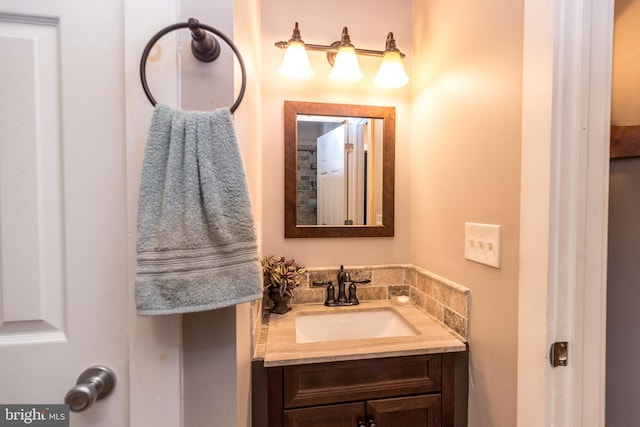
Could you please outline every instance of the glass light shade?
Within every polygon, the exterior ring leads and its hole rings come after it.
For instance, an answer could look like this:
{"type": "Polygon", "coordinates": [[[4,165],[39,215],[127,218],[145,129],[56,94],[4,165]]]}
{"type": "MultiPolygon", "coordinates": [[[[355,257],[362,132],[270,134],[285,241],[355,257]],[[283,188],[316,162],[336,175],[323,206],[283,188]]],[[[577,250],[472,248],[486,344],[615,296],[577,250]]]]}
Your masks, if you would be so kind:
{"type": "Polygon", "coordinates": [[[300,80],[309,80],[314,73],[311,67],[306,50],[303,43],[296,41],[289,41],[289,45],[286,50],[282,63],[277,72],[282,76],[300,80]]]}
{"type": "Polygon", "coordinates": [[[382,88],[389,89],[402,87],[408,83],[409,79],[404,69],[401,54],[397,51],[386,51],[383,56],[380,67],[374,81],[375,85],[382,88]]]}
{"type": "Polygon", "coordinates": [[[352,46],[343,46],[338,50],[333,68],[329,75],[329,79],[333,81],[347,83],[355,83],[361,81],[364,77],[359,65],[355,50],[352,46]]]}

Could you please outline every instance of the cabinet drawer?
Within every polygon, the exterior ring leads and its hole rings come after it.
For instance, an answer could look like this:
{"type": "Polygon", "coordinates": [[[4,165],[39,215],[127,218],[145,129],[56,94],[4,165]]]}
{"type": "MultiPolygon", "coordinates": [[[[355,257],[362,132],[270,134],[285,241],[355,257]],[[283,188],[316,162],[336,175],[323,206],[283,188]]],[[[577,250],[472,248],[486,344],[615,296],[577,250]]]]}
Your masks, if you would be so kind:
{"type": "Polygon", "coordinates": [[[292,408],[315,405],[424,393],[441,391],[441,354],[413,356],[315,364],[288,366],[284,368],[284,408],[292,408]]]}

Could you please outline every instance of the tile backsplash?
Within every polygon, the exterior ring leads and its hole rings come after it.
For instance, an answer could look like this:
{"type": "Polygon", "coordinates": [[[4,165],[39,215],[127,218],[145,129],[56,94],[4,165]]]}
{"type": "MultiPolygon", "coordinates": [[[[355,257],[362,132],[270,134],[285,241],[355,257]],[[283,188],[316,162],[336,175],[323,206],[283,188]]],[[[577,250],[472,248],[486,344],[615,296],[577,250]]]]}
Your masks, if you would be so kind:
{"type": "MultiPolygon", "coordinates": [[[[413,302],[464,338],[468,338],[468,329],[470,309],[470,292],[468,288],[412,265],[380,265],[376,266],[351,266],[345,267],[353,280],[369,279],[371,283],[359,284],[357,294],[360,301],[388,299],[403,295],[410,297],[413,302]]],[[[322,304],[326,297],[326,285],[314,286],[312,282],[326,282],[332,280],[337,289],[337,280],[338,268],[309,268],[301,286],[295,289],[292,304],[322,304]]],[[[270,303],[267,297],[263,302],[267,308],[270,303]]]]}
{"type": "Polygon", "coordinates": [[[471,298],[469,289],[461,285],[417,267],[411,266],[411,292],[410,296],[414,298],[415,304],[419,306],[450,328],[466,339],[468,334],[471,298]]]}

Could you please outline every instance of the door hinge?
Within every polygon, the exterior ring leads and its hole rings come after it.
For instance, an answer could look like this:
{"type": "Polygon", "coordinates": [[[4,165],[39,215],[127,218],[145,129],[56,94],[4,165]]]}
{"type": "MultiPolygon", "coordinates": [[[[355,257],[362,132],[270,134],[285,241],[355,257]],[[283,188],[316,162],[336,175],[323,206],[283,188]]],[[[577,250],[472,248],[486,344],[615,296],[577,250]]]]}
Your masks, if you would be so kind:
{"type": "Polygon", "coordinates": [[[568,342],[555,342],[551,345],[550,352],[550,362],[553,367],[564,366],[568,366],[568,342]]]}

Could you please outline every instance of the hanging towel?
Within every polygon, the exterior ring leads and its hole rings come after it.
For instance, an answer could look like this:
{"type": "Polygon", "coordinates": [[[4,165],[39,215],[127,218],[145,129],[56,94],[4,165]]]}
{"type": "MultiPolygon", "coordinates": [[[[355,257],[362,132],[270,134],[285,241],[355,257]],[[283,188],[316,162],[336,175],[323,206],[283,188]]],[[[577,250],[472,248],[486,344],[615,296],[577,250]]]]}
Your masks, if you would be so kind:
{"type": "Polygon", "coordinates": [[[160,315],[193,312],[224,307],[262,298],[262,271],[258,256],[250,199],[242,160],[236,138],[231,113],[227,107],[208,112],[186,112],[158,104],[154,110],[143,163],[138,204],[137,268],[135,288],[136,307],[139,315],[160,315]]]}

